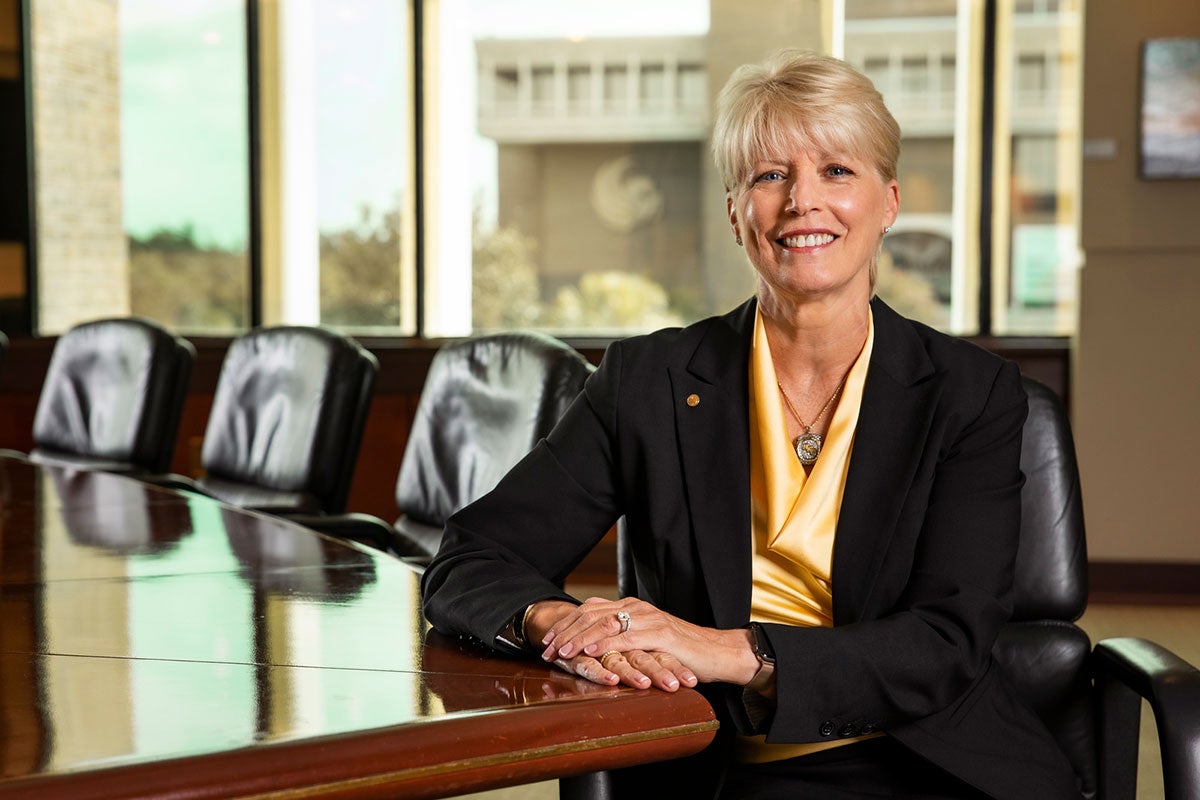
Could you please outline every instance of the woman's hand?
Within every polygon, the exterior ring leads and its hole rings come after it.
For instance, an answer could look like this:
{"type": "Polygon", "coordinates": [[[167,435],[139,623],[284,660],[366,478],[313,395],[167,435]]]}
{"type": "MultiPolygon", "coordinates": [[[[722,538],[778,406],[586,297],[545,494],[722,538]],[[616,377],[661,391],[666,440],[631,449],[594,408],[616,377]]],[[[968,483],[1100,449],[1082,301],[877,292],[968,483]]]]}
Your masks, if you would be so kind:
{"type": "Polygon", "coordinates": [[[552,663],[565,671],[602,685],[614,685],[621,683],[639,689],[657,688],[670,692],[678,690],[681,685],[690,688],[695,686],[698,682],[694,674],[668,653],[637,650],[622,652],[613,650],[595,657],[581,654],[571,658],[553,658],[552,663]]]}
{"type": "Polygon", "coordinates": [[[620,681],[639,688],[653,685],[669,690],[702,682],[723,681],[745,686],[757,673],[760,665],[753,653],[749,632],[743,629],[721,630],[698,626],[668,614],[643,601],[631,598],[614,601],[590,597],[583,605],[557,609],[551,614],[540,614],[536,604],[530,618],[538,620],[527,629],[527,640],[547,645],[541,657],[550,662],[564,661],[574,673],[590,679],[592,674],[600,675],[603,683],[614,683],[608,675],[616,675],[620,681]],[[627,626],[618,614],[628,615],[627,626]]]}
{"type": "MultiPolygon", "coordinates": [[[[578,652],[572,657],[560,656],[547,650],[543,657],[565,671],[602,685],[625,684],[635,688],[645,689],[653,686],[668,691],[676,691],[680,685],[692,687],[697,683],[696,676],[673,656],[663,652],[649,653],[642,650],[618,651],[606,651],[588,654],[578,652]]],[[[566,627],[579,607],[564,601],[551,600],[534,603],[525,621],[525,636],[532,646],[547,639],[555,627],[566,627]]],[[[591,598],[587,603],[602,602],[600,598],[591,598]]]]}

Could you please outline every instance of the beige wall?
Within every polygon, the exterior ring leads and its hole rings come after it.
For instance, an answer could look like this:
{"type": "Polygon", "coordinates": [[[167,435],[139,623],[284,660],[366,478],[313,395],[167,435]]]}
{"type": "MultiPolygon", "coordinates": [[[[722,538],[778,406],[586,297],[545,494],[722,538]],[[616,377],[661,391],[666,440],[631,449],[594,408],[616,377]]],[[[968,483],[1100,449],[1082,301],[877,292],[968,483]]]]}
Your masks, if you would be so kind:
{"type": "Polygon", "coordinates": [[[1087,262],[1081,273],[1080,327],[1074,356],[1073,413],[1084,491],[1090,555],[1093,560],[1200,562],[1200,308],[1200,181],[1140,181],[1137,176],[1138,68],[1141,42],[1149,37],[1200,36],[1200,5],[1194,0],[1097,0],[1086,5],[1083,123],[1085,145],[1116,145],[1115,155],[1084,158],[1083,170],[1082,237],[1087,262]]]}

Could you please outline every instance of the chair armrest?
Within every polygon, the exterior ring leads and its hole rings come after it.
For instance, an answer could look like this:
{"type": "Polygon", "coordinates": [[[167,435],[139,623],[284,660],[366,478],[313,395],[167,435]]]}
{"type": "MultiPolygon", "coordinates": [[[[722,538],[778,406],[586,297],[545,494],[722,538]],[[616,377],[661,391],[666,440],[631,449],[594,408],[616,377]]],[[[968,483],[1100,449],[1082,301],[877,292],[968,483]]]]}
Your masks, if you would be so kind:
{"type": "Polygon", "coordinates": [[[1136,784],[1137,740],[1142,697],[1148,701],[1154,714],[1160,742],[1166,800],[1200,797],[1200,671],[1170,651],[1153,642],[1137,638],[1115,638],[1100,641],[1093,650],[1092,666],[1100,701],[1100,740],[1101,798],[1133,797],[1136,784]]]}
{"type": "MultiPolygon", "coordinates": [[[[139,479],[146,473],[142,467],[127,461],[52,450],[42,447],[34,447],[27,456],[22,456],[25,460],[46,466],[75,471],[86,471],[105,472],[139,479]]],[[[4,451],[5,456],[16,451],[4,451]]]]}
{"type": "Polygon", "coordinates": [[[140,474],[136,476],[142,482],[163,488],[193,493],[206,497],[212,497],[193,478],[175,473],[159,473],[155,474],[140,474]]]}
{"type": "Polygon", "coordinates": [[[285,514],[286,519],[327,535],[363,544],[403,558],[414,553],[407,552],[405,541],[397,536],[393,526],[375,516],[363,513],[347,513],[330,515],[308,514],[285,514]]]}

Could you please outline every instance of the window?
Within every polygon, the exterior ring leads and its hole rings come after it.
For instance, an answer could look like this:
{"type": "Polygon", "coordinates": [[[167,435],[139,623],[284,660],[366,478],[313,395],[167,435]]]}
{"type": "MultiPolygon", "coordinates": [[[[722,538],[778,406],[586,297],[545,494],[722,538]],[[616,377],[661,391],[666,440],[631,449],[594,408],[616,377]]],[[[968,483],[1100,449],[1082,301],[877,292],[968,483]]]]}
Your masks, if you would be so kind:
{"type": "Polygon", "coordinates": [[[700,197],[712,196],[706,146],[710,94],[704,46],[711,37],[708,0],[683,0],[663,4],[522,0],[499,4],[485,0],[445,0],[425,3],[427,29],[436,33],[436,46],[428,49],[424,67],[439,80],[426,90],[436,97],[436,113],[427,115],[427,184],[440,198],[426,209],[426,252],[439,277],[425,297],[428,334],[447,335],[515,327],[536,327],[564,334],[616,334],[693,319],[720,309],[711,300],[715,282],[733,283],[739,296],[750,290],[749,272],[720,245],[705,243],[705,225],[720,225],[724,201],[716,200],[717,214],[706,215],[700,197]]]}
{"type": "Polygon", "coordinates": [[[98,314],[142,313],[187,333],[231,333],[260,322],[332,325],[356,333],[452,336],[505,328],[538,328],[565,336],[611,336],[689,321],[729,309],[753,292],[753,272],[729,235],[724,196],[708,151],[712,101],[732,68],[786,46],[837,51],[876,82],[902,126],[902,214],[885,241],[879,292],[901,311],[956,334],[1069,334],[1074,327],[1079,165],[1080,0],[851,0],[765,3],[752,16],[730,3],[702,0],[584,2],[580,0],[303,0],[80,1],[66,14],[61,0],[28,0],[31,23],[39,329],[49,333],[98,314]],[[982,64],[983,38],[994,35],[994,63],[982,64]],[[983,113],[989,90],[995,113],[983,113]]]}
{"type": "Polygon", "coordinates": [[[1081,0],[1041,1],[1002,5],[997,27],[994,199],[991,311],[995,334],[1069,334],[1074,332],[1077,302],[1077,276],[1082,260],[1079,236],[1081,125],[1079,117],[1080,57],[1082,43],[1081,0]]]}
{"type": "Polygon", "coordinates": [[[334,2],[261,2],[259,107],[262,124],[263,242],[263,320],[268,323],[324,324],[355,332],[413,333],[416,329],[415,204],[411,179],[413,152],[409,16],[406,0],[341,0],[334,2]]]}
{"type": "Polygon", "coordinates": [[[245,327],[249,322],[247,103],[245,12],[240,0],[210,0],[204,3],[166,4],[147,0],[65,3],[60,0],[32,0],[30,10],[34,96],[39,329],[51,333],[98,314],[143,314],[188,331],[225,331],[245,327]]]}
{"type": "MultiPolygon", "coordinates": [[[[429,334],[451,335],[509,327],[537,327],[565,335],[613,335],[723,312],[754,290],[745,256],[728,242],[723,196],[708,157],[711,101],[734,65],[760,59],[779,46],[824,47],[819,25],[801,25],[794,5],[781,0],[774,14],[749,20],[710,0],[680,0],[651,20],[644,5],[594,10],[590,3],[514,0],[500,8],[484,0],[424,0],[428,26],[438,34],[424,56],[439,114],[427,116],[426,136],[437,152],[426,156],[428,183],[440,200],[426,207],[427,268],[439,276],[425,298],[429,334]],[[470,254],[460,234],[472,231],[470,254]],[[456,20],[449,31],[438,20],[456,20]],[[752,24],[761,35],[744,36],[752,24]]],[[[1006,210],[991,222],[1005,246],[980,253],[981,200],[987,174],[1008,174],[1008,163],[981,164],[982,114],[982,5],[951,0],[844,0],[843,54],[877,83],[902,126],[902,214],[886,240],[879,293],[905,313],[954,333],[979,333],[985,310],[989,333],[1063,332],[1074,312],[1070,277],[1077,266],[1073,212],[1076,183],[1062,159],[1077,157],[1078,140],[1063,123],[1075,107],[1078,73],[1062,66],[1077,61],[1077,14],[1058,3],[999,4],[1004,26],[1017,29],[994,71],[1008,88],[997,103],[1014,111],[999,117],[1013,163],[1013,184],[994,197],[1006,210]]]]}
{"type": "Polygon", "coordinates": [[[969,245],[976,225],[969,199],[980,190],[979,165],[955,160],[978,135],[978,97],[959,95],[959,69],[970,70],[970,60],[957,58],[961,36],[973,26],[969,8],[958,11],[954,3],[879,2],[875,0],[845,0],[845,58],[873,79],[902,129],[899,181],[901,186],[901,212],[891,232],[884,238],[877,293],[902,313],[942,329],[960,333],[975,333],[978,329],[977,303],[979,260],[969,245]]]}
{"type": "Polygon", "coordinates": [[[233,333],[257,321],[333,325],[352,330],[415,331],[411,109],[408,4],[403,0],[345,0],[339,3],[267,2],[249,5],[243,0],[81,2],[31,0],[40,331],[51,333],[98,314],[142,314],[186,333],[233,333]],[[261,122],[261,207],[257,208],[262,266],[252,268],[249,40],[248,20],[259,19],[255,52],[259,72],[254,99],[261,122]],[[261,298],[253,296],[253,278],[261,279],[261,298]]]}

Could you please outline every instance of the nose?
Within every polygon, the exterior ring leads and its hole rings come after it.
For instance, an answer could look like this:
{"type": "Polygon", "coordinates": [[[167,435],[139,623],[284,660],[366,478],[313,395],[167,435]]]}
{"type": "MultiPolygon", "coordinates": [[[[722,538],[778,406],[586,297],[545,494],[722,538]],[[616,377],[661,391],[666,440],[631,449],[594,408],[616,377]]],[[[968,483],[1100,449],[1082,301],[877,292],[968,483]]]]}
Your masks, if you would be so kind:
{"type": "Polygon", "coordinates": [[[788,188],[788,201],[785,212],[797,215],[802,215],[816,208],[819,203],[819,185],[815,178],[800,171],[792,179],[788,188]]]}

